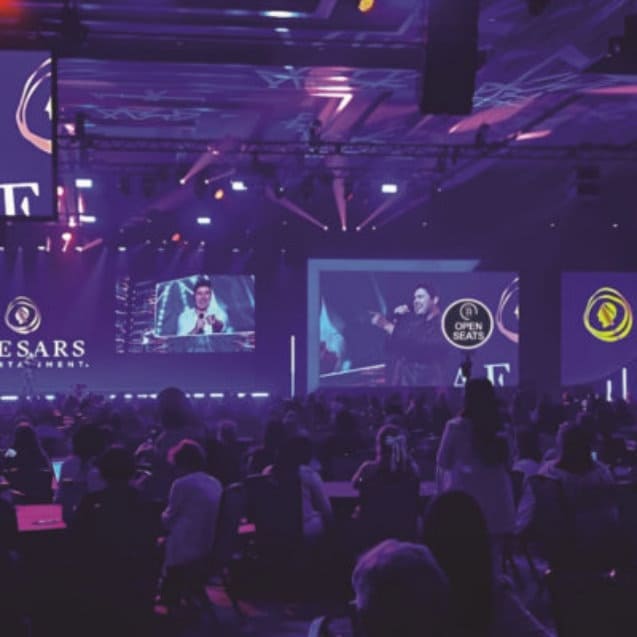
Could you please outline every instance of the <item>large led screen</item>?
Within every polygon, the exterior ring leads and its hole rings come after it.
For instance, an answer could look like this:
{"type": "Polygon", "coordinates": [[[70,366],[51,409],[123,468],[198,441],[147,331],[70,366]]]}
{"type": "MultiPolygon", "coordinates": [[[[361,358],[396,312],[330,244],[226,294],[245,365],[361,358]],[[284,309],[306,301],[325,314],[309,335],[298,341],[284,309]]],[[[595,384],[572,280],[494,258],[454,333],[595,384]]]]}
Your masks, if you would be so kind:
{"type": "Polygon", "coordinates": [[[250,275],[203,275],[199,274],[166,281],[149,280],[134,281],[127,277],[120,278],[116,285],[117,309],[117,345],[119,353],[170,353],[253,352],[255,347],[255,322],[254,277],[250,275]]]}
{"type": "Polygon", "coordinates": [[[0,252],[0,367],[0,384],[3,393],[28,394],[71,390],[77,384],[85,385],[90,391],[157,391],[169,385],[181,386],[185,391],[213,392],[225,389],[253,388],[255,380],[255,326],[254,277],[250,275],[224,275],[178,270],[168,277],[160,268],[152,277],[152,265],[143,273],[131,267],[128,255],[97,250],[85,254],[32,252],[19,250],[0,252]]]}
{"type": "Polygon", "coordinates": [[[462,364],[470,362],[472,376],[486,376],[499,386],[512,386],[518,383],[518,351],[519,283],[516,273],[476,271],[477,261],[404,261],[310,260],[308,268],[308,388],[368,386],[437,387],[461,386],[463,382],[462,364]]]}
{"type": "Polygon", "coordinates": [[[0,155],[0,218],[15,219],[53,219],[56,215],[54,149],[55,114],[54,67],[50,52],[0,50],[0,80],[2,87],[0,98],[0,137],[2,141],[2,151],[0,155]]]}

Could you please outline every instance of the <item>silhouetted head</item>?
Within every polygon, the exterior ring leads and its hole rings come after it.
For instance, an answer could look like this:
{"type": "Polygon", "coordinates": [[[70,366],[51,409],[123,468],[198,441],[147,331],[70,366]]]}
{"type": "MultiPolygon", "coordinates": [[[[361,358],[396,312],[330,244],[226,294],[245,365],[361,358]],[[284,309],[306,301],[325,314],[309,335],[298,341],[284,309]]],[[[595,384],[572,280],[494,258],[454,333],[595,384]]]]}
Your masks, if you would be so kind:
{"type": "Polygon", "coordinates": [[[425,546],[393,540],[386,540],[373,548],[360,557],[353,572],[352,578],[358,621],[364,637],[447,637],[450,626],[448,581],[429,549],[425,546]]]}

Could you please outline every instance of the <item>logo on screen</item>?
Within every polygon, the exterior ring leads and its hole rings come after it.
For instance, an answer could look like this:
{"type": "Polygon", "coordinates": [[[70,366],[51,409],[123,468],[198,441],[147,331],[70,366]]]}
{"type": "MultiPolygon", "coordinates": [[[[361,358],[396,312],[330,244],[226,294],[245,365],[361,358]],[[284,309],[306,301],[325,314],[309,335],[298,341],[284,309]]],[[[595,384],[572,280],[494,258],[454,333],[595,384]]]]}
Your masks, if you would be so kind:
{"type": "Polygon", "coordinates": [[[497,327],[501,334],[514,343],[519,343],[519,336],[517,322],[519,319],[519,277],[516,277],[503,291],[500,297],[496,314],[495,319],[497,327]]]}
{"type": "MultiPolygon", "coordinates": [[[[20,133],[24,139],[43,152],[48,154],[52,153],[52,140],[42,136],[35,132],[29,122],[29,105],[41,85],[51,80],[52,74],[52,62],[50,58],[40,64],[26,79],[19,99],[15,117],[17,126],[20,133]]],[[[44,109],[49,121],[52,119],[52,104],[50,94],[44,109]]]]}
{"type": "Polygon", "coordinates": [[[632,308],[626,298],[616,289],[609,287],[602,287],[591,296],[587,302],[583,317],[584,326],[595,338],[608,343],[620,341],[628,336],[632,330],[633,324],[632,308]]]}
{"type": "Polygon", "coordinates": [[[442,326],[443,334],[449,343],[458,349],[469,350],[481,347],[490,339],[494,328],[494,320],[491,312],[485,304],[475,299],[460,299],[453,302],[445,309],[442,319],[442,326]]]}
{"type": "Polygon", "coordinates": [[[6,326],[15,333],[22,335],[27,335],[36,331],[41,326],[41,314],[39,309],[35,303],[30,298],[23,296],[18,296],[9,303],[4,316],[6,326]]]}

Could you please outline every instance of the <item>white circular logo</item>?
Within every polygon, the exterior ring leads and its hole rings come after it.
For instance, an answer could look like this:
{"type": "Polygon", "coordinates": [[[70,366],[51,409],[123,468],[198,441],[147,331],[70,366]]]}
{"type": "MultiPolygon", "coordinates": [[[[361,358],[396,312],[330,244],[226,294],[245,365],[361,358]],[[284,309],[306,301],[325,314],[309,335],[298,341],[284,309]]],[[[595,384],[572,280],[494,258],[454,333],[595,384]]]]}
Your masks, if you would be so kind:
{"type": "Polygon", "coordinates": [[[442,332],[447,341],[453,346],[459,349],[466,350],[476,349],[484,345],[491,338],[494,328],[493,316],[487,305],[476,299],[466,298],[456,300],[446,307],[442,317],[442,332]]]}
{"type": "Polygon", "coordinates": [[[40,311],[34,301],[25,296],[18,296],[9,303],[5,312],[4,318],[6,326],[14,332],[21,335],[27,335],[33,333],[40,327],[42,318],[40,311]]]}

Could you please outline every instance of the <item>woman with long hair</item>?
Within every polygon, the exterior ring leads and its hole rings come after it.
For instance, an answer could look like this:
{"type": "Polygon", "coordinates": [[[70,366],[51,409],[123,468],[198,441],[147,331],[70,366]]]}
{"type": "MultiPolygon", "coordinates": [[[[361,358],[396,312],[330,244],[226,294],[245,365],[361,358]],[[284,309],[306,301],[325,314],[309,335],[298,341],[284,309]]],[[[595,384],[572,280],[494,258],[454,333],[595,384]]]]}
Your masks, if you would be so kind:
{"type": "Polygon", "coordinates": [[[455,625],[452,637],[507,637],[511,635],[518,637],[547,637],[550,633],[529,613],[503,580],[494,576],[491,543],[485,519],[477,502],[468,494],[458,491],[450,491],[435,498],[429,505],[425,514],[423,526],[423,539],[449,580],[451,592],[451,609],[455,625]]]}
{"type": "Polygon", "coordinates": [[[262,473],[272,476],[281,483],[292,483],[297,481],[300,485],[303,534],[306,539],[316,539],[324,535],[332,521],[332,508],[321,477],[310,465],[312,458],[312,443],[306,436],[297,435],[290,438],[282,444],[277,459],[273,465],[265,469],[262,473]]]}
{"type": "Polygon", "coordinates": [[[359,525],[358,534],[363,545],[368,546],[387,538],[394,538],[408,541],[416,539],[418,532],[418,520],[420,508],[419,491],[419,470],[409,455],[406,433],[394,424],[387,424],[378,431],[376,441],[376,459],[363,463],[352,479],[353,485],[360,493],[360,505],[354,516],[359,525]]]}
{"type": "Polygon", "coordinates": [[[25,495],[25,502],[32,503],[50,502],[52,497],[51,483],[52,479],[52,473],[50,461],[39,441],[35,430],[29,422],[21,421],[15,429],[13,442],[11,448],[5,453],[5,474],[10,483],[12,488],[25,495]]]}
{"type": "Polygon", "coordinates": [[[363,491],[369,483],[378,480],[390,482],[399,480],[403,478],[415,478],[418,474],[418,469],[410,457],[407,445],[407,438],[405,432],[397,426],[392,424],[387,424],[379,429],[376,438],[376,459],[363,462],[352,478],[353,487],[363,491]]]}
{"type": "Polygon", "coordinates": [[[501,414],[493,386],[486,378],[469,380],[465,388],[464,407],[460,416],[451,420],[446,424],[437,455],[436,477],[439,491],[456,490],[464,491],[474,497],[481,509],[491,534],[497,536],[512,533],[515,517],[515,510],[512,486],[509,474],[510,450],[503,428],[501,414]]]}

